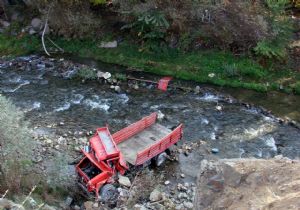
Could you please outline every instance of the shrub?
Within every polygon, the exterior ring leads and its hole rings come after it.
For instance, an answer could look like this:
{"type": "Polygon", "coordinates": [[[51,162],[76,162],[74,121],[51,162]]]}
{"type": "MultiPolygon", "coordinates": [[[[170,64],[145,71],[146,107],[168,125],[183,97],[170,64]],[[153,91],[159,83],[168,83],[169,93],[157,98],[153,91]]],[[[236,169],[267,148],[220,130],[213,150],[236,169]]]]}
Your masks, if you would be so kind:
{"type": "Polygon", "coordinates": [[[266,0],[267,7],[270,9],[270,14],[269,18],[270,26],[270,34],[272,35],[265,39],[260,40],[254,50],[257,55],[267,58],[281,59],[285,58],[287,54],[286,49],[292,35],[293,28],[292,23],[289,18],[285,15],[285,11],[286,7],[290,4],[290,0],[266,0]]]}
{"type": "Polygon", "coordinates": [[[88,80],[93,80],[97,78],[97,72],[93,69],[87,66],[85,66],[81,67],[78,71],[76,75],[78,77],[76,78],[88,80]]]}
{"type": "Polygon", "coordinates": [[[165,38],[168,27],[169,29],[169,24],[165,17],[165,16],[162,12],[154,11],[148,11],[148,12],[135,15],[134,20],[130,23],[122,27],[123,31],[125,29],[129,29],[133,31],[136,37],[141,41],[145,42],[150,48],[157,43],[159,44],[161,41],[165,41],[165,38]]]}
{"type": "Polygon", "coordinates": [[[21,187],[28,187],[26,186],[21,186],[23,176],[26,171],[31,164],[32,152],[34,145],[31,135],[26,123],[23,118],[23,114],[8,100],[4,97],[0,95],[0,171],[1,175],[0,178],[0,182],[3,190],[8,189],[12,192],[20,191],[21,187]]]}

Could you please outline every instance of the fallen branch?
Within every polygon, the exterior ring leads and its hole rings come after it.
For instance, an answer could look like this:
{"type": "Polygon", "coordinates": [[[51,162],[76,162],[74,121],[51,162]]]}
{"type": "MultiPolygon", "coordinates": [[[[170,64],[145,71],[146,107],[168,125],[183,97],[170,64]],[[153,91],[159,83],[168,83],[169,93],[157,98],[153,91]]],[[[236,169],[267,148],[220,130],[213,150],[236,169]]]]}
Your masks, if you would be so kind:
{"type": "Polygon", "coordinates": [[[7,194],[9,190],[7,189],[4,194],[3,194],[1,198],[3,199],[7,194]]]}
{"type": "MultiPolygon", "coordinates": [[[[150,80],[142,79],[140,79],[132,77],[127,77],[128,80],[132,80],[142,82],[150,83],[154,84],[158,84],[158,82],[150,80]]],[[[175,85],[169,85],[167,86],[175,89],[179,89],[190,92],[190,91],[194,90],[192,88],[186,87],[175,85]]]]}
{"type": "Polygon", "coordinates": [[[30,192],[26,197],[22,203],[21,204],[22,207],[30,197],[32,193],[33,193],[36,188],[36,186],[33,186],[33,187],[30,192]]]}
{"type": "Polygon", "coordinates": [[[47,37],[48,40],[58,49],[63,53],[64,53],[64,49],[63,49],[60,47],[53,41],[49,38],[47,37]]]}
{"type": "Polygon", "coordinates": [[[45,23],[44,28],[42,35],[42,42],[43,48],[45,52],[49,57],[50,55],[50,54],[47,50],[45,45],[44,36],[48,25],[48,21],[49,15],[51,8],[51,6],[50,6],[48,11],[45,23]]]}

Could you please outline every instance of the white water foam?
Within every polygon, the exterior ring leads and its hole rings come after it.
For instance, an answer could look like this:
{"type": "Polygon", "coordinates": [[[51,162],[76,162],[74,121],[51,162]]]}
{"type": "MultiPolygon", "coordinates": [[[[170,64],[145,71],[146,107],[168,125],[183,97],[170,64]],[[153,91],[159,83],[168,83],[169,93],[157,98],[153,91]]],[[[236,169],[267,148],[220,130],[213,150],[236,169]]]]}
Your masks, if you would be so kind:
{"type": "Polygon", "coordinates": [[[17,75],[14,75],[12,76],[8,79],[9,84],[10,83],[15,83],[13,84],[20,83],[21,79],[21,76],[17,75]]]}
{"type": "Polygon", "coordinates": [[[205,93],[204,96],[195,98],[197,99],[209,102],[216,102],[220,100],[220,97],[219,96],[208,93],[205,93]]]}
{"type": "Polygon", "coordinates": [[[68,102],[66,103],[62,106],[57,108],[53,111],[58,112],[59,112],[67,110],[71,107],[71,104],[68,102]]]}
{"type": "Polygon", "coordinates": [[[27,112],[38,109],[41,107],[41,102],[39,102],[35,101],[27,110],[26,108],[26,112],[27,112]]]}
{"type": "Polygon", "coordinates": [[[108,103],[107,104],[107,99],[97,100],[86,99],[85,101],[84,99],[84,104],[92,109],[102,109],[100,110],[108,111],[110,107],[108,103]]]}
{"type": "Polygon", "coordinates": [[[125,104],[129,101],[129,97],[125,94],[120,94],[118,95],[121,100],[122,105],[123,104],[125,104]]]}
{"type": "Polygon", "coordinates": [[[216,140],[216,137],[215,132],[212,132],[210,135],[210,139],[212,140],[216,140]]]}
{"type": "Polygon", "coordinates": [[[71,102],[74,104],[80,104],[81,102],[84,98],[84,96],[80,94],[73,94],[71,97],[71,102]]]}
{"type": "Polygon", "coordinates": [[[6,93],[12,93],[16,91],[22,87],[23,86],[30,84],[30,81],[26,80],[24,80],[23,83],[19,84],[17,87],[13,88],[5,87],[1,88],[2,91],[6,93]]]}
{"type": "Polygon", "coordinates": [[[261,138],[263,140],[266,145],[266,146],[270,147],[272,151],[277,151],[277,148],[275,140],[273,137],[274,136],[265,136],[261,138]]]}
{"type": "Polygon", "coordinates": [[[205,118],[201,118],[201,124],[205,124],[205,125],[209,124],[209,121],[205,118]]]}

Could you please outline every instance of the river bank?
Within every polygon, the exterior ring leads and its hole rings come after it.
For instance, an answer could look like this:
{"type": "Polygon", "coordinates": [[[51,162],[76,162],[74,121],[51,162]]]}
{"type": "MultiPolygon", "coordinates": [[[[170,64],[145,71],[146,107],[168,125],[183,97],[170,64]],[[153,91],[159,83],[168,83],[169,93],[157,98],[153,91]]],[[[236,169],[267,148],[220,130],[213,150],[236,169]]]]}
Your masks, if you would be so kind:
{"type": "MultiPolygon", "coordinates": [[[[290,70],[280,71],[274,70],[271,62],[267,67],[263,67],[256,61],[245,56],[236,56],[229,52],[213,50],[183,53],[175,49],[164,48],[156,52],[143,51],[140,47],[128,41],[120,42],[116,48],[103,48],[99,47],[101,41],[83,40],[68,40],[59,38],[54,41],[67,53],[73,54],[83,58],[90,58],[107,63],[120,65],[132,70],[143,71],[159,75],[165,75],[172,76],[177,79],[188,80],[206,84],[211,84],[223,87],[242,88],[263,92],[278,91],[288,93],[300,94],[300,82],[299,84],[300,73],[290,70]]],[[[9,55],[16,56],[42,52],[42,46],[39,38],[35,36],[28,36],[26,35],[18,37],[0,35],[0,55],[9,55]]]]}

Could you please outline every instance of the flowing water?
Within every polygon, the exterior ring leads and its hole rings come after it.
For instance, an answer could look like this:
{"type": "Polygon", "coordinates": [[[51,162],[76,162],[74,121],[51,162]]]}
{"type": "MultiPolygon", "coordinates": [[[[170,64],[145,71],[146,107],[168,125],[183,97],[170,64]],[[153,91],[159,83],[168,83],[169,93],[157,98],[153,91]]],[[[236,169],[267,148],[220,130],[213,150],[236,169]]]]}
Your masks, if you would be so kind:
{"type": "MultiPolygon", "coordinates": [[[[189,142],[205,141],[210,148],[218,148],[219,152],[215,155],[220,158],[235,158],[246,157],[269,158],[279,154],[292,158],[300,158],[300,130],[287,124],[282,124],[275,118],[262,114],[257,108],[248,108],[240,104],[225,100],[222,94],[215,91],[201,94],[187,93],[177,90],[171,90],[167,92],[158,91],[154,86],[146,84],[138,90],[131,89],[119,94],[111,90],[108,85],[94,81],[83,83],[68,78],[74,69],[70,68],[64,72],[65,78],[60,76],[61,67],[59,63],[66,62],[58,59],[42,59],[36,56],[18,58],[11,62],[1,61],[0,66],[0,93],[9,98],[26,113],[26,117],[31,123],[33,128],[39,126],[39,131],[43,128],[46,130],[50,124],[63,122],[64,126],[48,131],[54,135],[62,135],[67,132],[86,131],[93,130],[97,127],[109,124],[112,133],[125,126],[149,114],[160,110],[165,116],[161,123],[168,127],[172,128],[180,123],[184,123],[184,141],[189,142]]],[[[203,156],[197,153],[193,153],[187,157],[181,154],[178,164],[172,162],[171,167],[176,171],[182,171],[195,177],[197,172],[195,168],[203,156]]],[[[299,116],[299,98],[295,97],[291,102],[295,110],[288,110],[283,106],[277,106],[276,98],[259,99],[255,97],[248,99],[254,103],[258,102],[262,105],[261,101],[274,105],[274,109],[282,109],[291,112],[296,112],[295,116],[299,116]]],[[[121,85],[122,90],[128,89],[126,85],[121,85]]],[[[103,65],[106,69],[99,69],[109,71],[109,66],[103,65]]],[[[110,69],[117,69],[113,65],[110,69]]],[[[288,98],[291,96],[283,96],[288,98]]]]}

